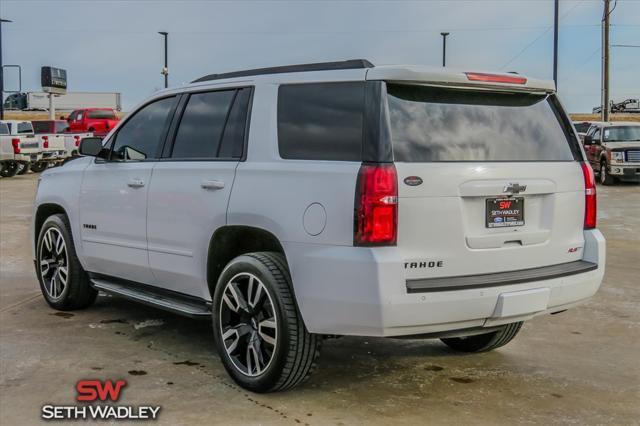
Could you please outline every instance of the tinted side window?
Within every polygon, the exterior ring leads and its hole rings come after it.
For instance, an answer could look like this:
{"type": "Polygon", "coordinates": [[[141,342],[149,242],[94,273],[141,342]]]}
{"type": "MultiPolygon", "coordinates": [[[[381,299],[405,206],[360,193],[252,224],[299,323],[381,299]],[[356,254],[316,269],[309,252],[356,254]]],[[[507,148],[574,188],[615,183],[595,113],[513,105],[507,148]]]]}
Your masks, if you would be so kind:
{"type": "Polygon", "coordinates": [[[0,123],[0,135],[6,135],[10,134],[8,125],[5,123],[0,123]]]}
{"type": "Polygon", "coordinates": [[[280,86],[278,102],[278,138],[280,157],[287,159],[361,161],[362,151],[364,104],[364,82],[342,82],[340,83],[322,83],[287,85],[280,86]]]}
{"type": "Polygon", "coordinates": [[[97,119],[109,119],[113,120],[116,118],[114,113],[113,111],[105,110],[92,110],[88,112],[88,118],[97,119]]]}
{"type": "Polygon", "coordinates": [[[222,141],[218,150],[217,156],[220,158],[231,158],[238,159],[242,157],[244,148],[244,144],[251,89],[245,88],[238,91],[228,118],[222,141]]]}
{"type": "Polygon", "coordinates": [[[156,158],[158,149],[165,134],[170,117],[170,113],[173,109],[176,99],[175,97],[171,97],[162,99],[147,105],[135,113],[122,127],[117,133],[111,155],[111,160],[140,160],[156,158]]]}
{"type": "Polygon", "coordinates": [[[172,158],[217,158],[223,130],[235,94],[234,90],[213,92],[197,93],[190,96],[179,125],[174,144],[172,154],[172,158]]]}

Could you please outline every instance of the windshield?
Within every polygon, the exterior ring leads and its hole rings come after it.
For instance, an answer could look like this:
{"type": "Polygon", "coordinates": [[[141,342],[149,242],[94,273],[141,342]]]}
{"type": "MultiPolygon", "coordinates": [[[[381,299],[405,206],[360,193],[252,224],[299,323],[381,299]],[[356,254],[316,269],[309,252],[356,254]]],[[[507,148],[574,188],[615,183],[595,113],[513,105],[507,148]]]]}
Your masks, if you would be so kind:
{"type": "Polygon", "coordinates": [[[616,127],[604,128],[604,141],[607,142],[635,141],[640,141],[640,126],[614,126],[616,127]]]}
{"type": "Polygon", "coordinates": [[[573,161],[576,157],[577,148],[571,146],[566,130],[549,96],[536,94],[471,91],[402,84],[388,84],[387,89],[392,141],[395,161],[407,162],[472,161],[573,161]]]}
{"type": "Polygon", "coordinates": [[[109,110],[92,110],[88,112],[88,117],[94,119],[108,119],[113,120],[115,119],[115,115],[113,111],[109,110]]]}

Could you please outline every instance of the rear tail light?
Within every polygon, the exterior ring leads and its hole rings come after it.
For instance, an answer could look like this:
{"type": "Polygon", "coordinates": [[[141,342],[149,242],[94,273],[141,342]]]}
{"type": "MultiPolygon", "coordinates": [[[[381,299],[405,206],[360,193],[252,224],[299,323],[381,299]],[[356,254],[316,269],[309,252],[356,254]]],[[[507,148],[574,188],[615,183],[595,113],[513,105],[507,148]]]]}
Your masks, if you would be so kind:
{"type": "Polygon", "coordinates": [[[75,147],[79,147],[80,143],[80,137],[76,135],[75,137],[74,135],[74,139],[75,147]]]}
{"type": "Polygon", "coordinates": [[[360,167],[357,181],[354,220],[354,246],[394,246],[397,241],[398,191],[395,164],[365,164],[360,167]]]}
{"type": "Polygon", "coordinates": [[[476,73],[470,72],[465,73],[469,81],[491,82],[500,83],[520,84],[524,84],[528,81],[525,77],[517,76],[509,76],[497,74],[476,73]]]}
{"type": "Polygon", "coordinates": [[[14,154],[20,154],[20,139],[18,138],[12,138],[11,143],[12,143],[13,151],[14,154]]]}
{"type": "Polygon", "coordinates": [[[47,149],[48,147],[49,149],[49,143],[48,136],[44,136],[42,137],[43,141],[43,148],[47,149]]]}
{"type": "Polygon", "coordinates": [[[589,164],[584,161],[581,165],[584,178],[585,188],[585,206],[584,229],[591,229],[596,228],[597,216],[596,187],[595,178],[593,170],[589,164]]]}

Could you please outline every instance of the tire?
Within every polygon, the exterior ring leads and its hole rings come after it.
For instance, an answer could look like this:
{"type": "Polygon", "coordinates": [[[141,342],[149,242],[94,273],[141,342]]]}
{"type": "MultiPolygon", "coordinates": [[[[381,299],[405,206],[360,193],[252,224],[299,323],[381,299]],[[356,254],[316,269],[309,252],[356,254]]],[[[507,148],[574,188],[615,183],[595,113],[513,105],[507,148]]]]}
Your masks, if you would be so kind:
{"type": "Polygon", "coordinates": [[[2,168],[0,172],[1,176],[6,178],[13,177],[17,174],[18,170],[19,170],[18,163],[14,161],[8,161],[4,163],[2,168]]]}
{"type": "Polygon", "coordinates": [[[36,271],[42,293],[47,303],[53,308],[63,311],[82,309],[92,305],[96,298],[98,293],[90,284],[88,275],[82,267],[77,257],[67,217],[62,214],[56,214],[47,218],[40,231],[36,247],[36,271]],[[63,268],[66,268],[66,283],[64,279],[63,268]],[[62,250],[60,250],[60,238],[62,238],[62,250]],[[49,261],[46,266],[45,261],[49,261]]]}
{"type": "Polygon", "coordinates": [[[43,161],[42,161],[35,163],[31,164],[31,168],[30,166],[31,171],[35,173],[39,173],[43,171],[48,167],[48,163],[43,161]]]}
{"type": "Polygon", "coordinates": [[[26,174],[29,170],[29,163],[18,163],[18,170],[16,174],[18,175],[22,175],[26,174]]]}
{"type": "Polygon", "coordinates": [[[500,330],[485,334],[469,336],[468,337],[442,338],[441,341],[451,348],[457,351],[471,353],[483,352],[490,351],[505,345],[511,341],[518,333],[522,327],[523,321],[504,325],[500,330]]]}
{"type": "Polygon", "coordinates": [[[599,179],[601,184],[606,186],[607,185],[611,185],[615,183],[615,178],[610,175],[607,170],[607,165],[606,160],[602,160],[601,162],[599,174],[599,179]]]}
{"type": "Polygon", "coordinates": [[[236,383],[247,390],[260,393],[280,391],[292,388],[304,382],[311,374],[315,368],[322,336],[309,333],[300,316],[292,290],[290,275],[283,255],[273,252],[255,252],[236,257],[226,266],[217,283],[213,299],[213,327],[216,348],[226,370],[236,383]],[[241,299],[233,294],[242,294],[241,299]]]}

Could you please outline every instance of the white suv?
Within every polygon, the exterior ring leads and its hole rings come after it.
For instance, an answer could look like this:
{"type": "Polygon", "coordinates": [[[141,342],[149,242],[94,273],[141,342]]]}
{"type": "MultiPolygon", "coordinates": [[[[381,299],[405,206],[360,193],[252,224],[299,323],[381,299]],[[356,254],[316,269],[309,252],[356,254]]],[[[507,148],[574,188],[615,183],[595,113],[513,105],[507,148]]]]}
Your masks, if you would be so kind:
{"type": "Polygon", "coordinates": [[[606,243],[596,227],[595,181],[573,127],[554,94],[554,84],[513,74],[492,74],[413,66],[374,66],[363,60],[340,62],[289,66],[206,76],[183,88],[161,91],[137,107],[103,140],[84,138],[80,150],[86,156],[43,174],[37,191],[32,236],[36,269],[45,299],[56,310],[85,308],[95,300],[98,290],[190,316],[212,318],[215,342],[225,368],[240,385],[255,392],[283,390],[301,383],[313,370],[323,337],[335,335],[436,337],[455,350],[478,353],[504,345],[516,335],[524,321],[541,314],[560,312],[594,295],[603,279],[606,243]]]}

